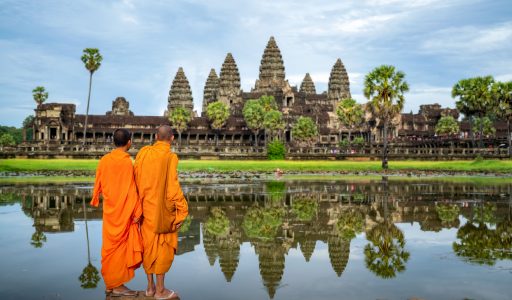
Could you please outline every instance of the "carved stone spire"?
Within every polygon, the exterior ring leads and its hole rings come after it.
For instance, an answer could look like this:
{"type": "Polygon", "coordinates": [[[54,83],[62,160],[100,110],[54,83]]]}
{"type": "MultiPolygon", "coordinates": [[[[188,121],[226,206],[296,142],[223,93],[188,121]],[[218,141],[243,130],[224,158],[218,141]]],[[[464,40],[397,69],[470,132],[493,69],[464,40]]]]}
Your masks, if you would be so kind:
{"type": "Polygon", "coordinates": [[[341,60],[342,59],[337,59],[337,60],[332,69],[330,75],[328,86],[328,99],[334,102],[337,102],[343,99],[351,97],[350,90],[349,79],[348,74],[341,60]]]}
{"type": "Polygon", "coordinates": [[[240,80],[240,75],[235,61],[231,53],[228,53],[223,64],[220,72],[219,81],[218,97],[218,101],[224,102],[225,104],[230,105],[241,101],[240,89],[241,85],[240,80]]]}
{"type": "Polygon", "coordinates": [[[309,73],[306,73],[306,74],[301,84],[300,88],[300,92],[302,92],[306,94],[316,94],[316,89],[313,81],[309,73]]]}
{"type": "Polygon", "coordinates": [[[217,100],[217,95],[219,87],[219,79],[216,73],[215,69],[212,68],[210,72],[206,81],[204,89],[203,96],[202,114],[205,115],[206,109],[208,105],[209,104],[217,100]]]}
{"type": "Polygon", "coordinates": [[[284,64],[281,53],[273,36],[269,40],[265,49],[261,60],[259,78],[256,82],[254,91],[259,92],[271,92],[277,89],[282,89],[286,85],[285,80],[285,71],[284,64]]]}
{"type": "Polygon", "coordinates": [[[193,107],[193,101],[191,89],[187,78],[184,72],[182,67],[180,67],[177,72],[171,86],[168,99],[168,109],[167,113],[170,114],[172,110],[178,107],[183,107],[192,113],[193,107]]]}
{"type": "Polygon", "coordinates": [[[332,236],[328,238],[328,251],[331,264],[334,270],[338,277],[340,277],[347,265],[349,259],[350,249],[350,240],[346,240],[338,236],[332,236]]]}

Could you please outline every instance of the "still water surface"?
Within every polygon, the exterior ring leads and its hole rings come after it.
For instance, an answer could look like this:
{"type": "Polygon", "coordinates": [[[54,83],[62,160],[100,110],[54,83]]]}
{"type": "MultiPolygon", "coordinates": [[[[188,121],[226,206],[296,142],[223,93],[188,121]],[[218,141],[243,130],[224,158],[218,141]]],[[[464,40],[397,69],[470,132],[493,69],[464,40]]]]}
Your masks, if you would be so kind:
{"type": "MultiPolygon", "coordinates": [[[[305,181],[267,182],[248,184],[183,185],[190,207],[190,218],[181,232],[179,252],[165,282],[180,293],[183,299],[364,299],[512,299],[512,184],[399,181],[367,181],[363,182],[331,181],[305,181]]],[[[102,211],[83,204],[90,198],[91,185],[17,185],[0,187],[0,255],[2,270],[0,274],[0,299],[104,299],[104,287],[100,272],[102,211]]],[[[145,274],[140,268],[128,286],[142,291],[145,287],[145,274]]]]}

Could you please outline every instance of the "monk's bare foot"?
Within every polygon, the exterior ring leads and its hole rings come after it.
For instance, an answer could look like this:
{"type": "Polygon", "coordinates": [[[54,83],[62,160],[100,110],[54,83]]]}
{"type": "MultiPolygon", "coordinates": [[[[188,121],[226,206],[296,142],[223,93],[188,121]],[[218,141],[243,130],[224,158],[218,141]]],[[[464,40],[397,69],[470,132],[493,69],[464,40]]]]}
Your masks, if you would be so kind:
{"type": "Polygon", "coordinates": [[[154,285],[150,287],[148,285],[148,287],[145,292],[145,296],[148,297],[153,297],[155,294],[156,290],[156,286],[154,285]]]}
{"type": "Polygon", "coordinates": [[[157,291],[154,296],[156,300],[178,299],[179,299],[179,295],[175,292],[171,290],[165,289],[161,290],[163,291],[157,291]]]}
{"type": "Polygon", "coordinates": [[[137,292],[129,289],[126,286],[122,285],[113,289],[111,294],[114,296],[122,296],[133,297],[137,296],[137,292]]]}

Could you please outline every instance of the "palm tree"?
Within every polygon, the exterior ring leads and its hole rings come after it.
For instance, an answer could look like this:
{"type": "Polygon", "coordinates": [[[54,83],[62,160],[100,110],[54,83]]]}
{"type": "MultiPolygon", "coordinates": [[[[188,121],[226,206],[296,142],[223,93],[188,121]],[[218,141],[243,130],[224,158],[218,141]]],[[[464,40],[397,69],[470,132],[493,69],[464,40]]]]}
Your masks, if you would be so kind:
{"type": "Polygon", "coordinates": [[[179,137],[179,141],[180,147],[182,141],[181,136],[182,132],[187,129],[189,123],[191,119],[191,115],[189,111],[182,107],[178,107],[173,110],[169,116],[169,121],[170,121],[173,128],[175,128],[178,133],[179,137]]]}
{"type": "Polygon", "coordinates": [[[37,86],[37,87],[33,89],[32,94],[33,92],[33,98],[34,100],[37,104],[39,106],[44,103],[47,99],[48,97],[48,93],[43,86],[37,86]]]}
{"type": "MultiPolygon", "coordinates": [[[[364,119],[364,113],[362,105],[358,104],[355,100],[351,98],[347,98],[342,100],[338,105],[336,109],[336,113],[341,124],[348,129],[348,142],[351,143],[351,133],[354,128],[362,123],[364,119]]],[[[340,132],[339,139],[341,143],[342,137],[342,132],[340,126],[340,132]]]]}
{"type": "MultiPolygon", "coordinates": [[[[494,111],[497,104],[494,100],[492,91],[492,87],[494,83],[494,78],[491,76],[487,76],[483,77],[478,77],[466,79],[463,79],[456,83],[452,89],[452,98],[460,97],[459,98],[456,103],[457,108],[470,120],[470,128],[473,127],[471,117],[477,116],[481,119],[490,112],[494,111]]],[[[479,138],[479,147],[483,148],[483,122],[480,123],[479,138]]],[[[472,134],[472,129],[469,133],[472,134]]],[[[472,139],[474,140],[473,134],[472,139]]]]}
{"type": "Polygon", "coordinates": [[[94,72],[98,70],[101,65],[102,57],[100,54],[98,49],[94,48],[87,48],[83,50],[83,54],[81,58],[82,62],[84,63],[85,67],[90,73],[89,87],[87,103],[86,113],[84,125],[84,131],[83,136],[84,140],[83,144],[85,145],[88,122],[88,117],[90,101],[92,82],[92,77],[94,72]]]}
{"type": "Polygon", "coordinates": [[[211,121],[211,125],[213,129],[214,129],[216,133],[215,138],[215,145],[218,146],[218,131],[224,126],[227,121],[229,117],[229,107],[225,104],[218,101],[210,103],[207,107],[207,118],[211,121]]]}
{"type": "Polygon", "coordinates": [[[495,97],[495,101],[498,103],[496,112],[497,116],[506,120],[507,122],[507,133],[508,151],[508,155],[512,157],[512,147],[511,132],[510,125],[512,117],[512,81],[507,82],[496,82],[493,86],[493,96],[495,97]]]}
{"type": "Polygon", "coordinates": [[[393,119],[400,114],[403,109],[405,100],[404,93],[408,91],[409,87],[407,83],[404,79],[406,74],[401,71],[396,71],[394,66],[388,65],[383,65],[376,68],[365,76],[364,91],[365,96],[369,101],[370,110],[374,113],[376,118],[380,119],[383,128],[384,138],[384,144],[382,166],[383,170],[388,168],[387,158],[388,138],[388,128],[391,124],[393,119]]]}

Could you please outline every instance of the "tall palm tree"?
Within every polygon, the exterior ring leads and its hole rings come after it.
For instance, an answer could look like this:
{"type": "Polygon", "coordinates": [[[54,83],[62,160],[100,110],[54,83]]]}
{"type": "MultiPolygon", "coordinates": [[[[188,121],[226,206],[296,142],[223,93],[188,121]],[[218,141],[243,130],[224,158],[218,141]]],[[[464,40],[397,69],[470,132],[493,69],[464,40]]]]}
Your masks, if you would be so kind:
{"type": "Polygon", "coordinates": [[[87,48],[83,50],[83,54],[81,58],[82,62],[84,63],[85,67],[90,73],[89,87],[87,104],[85,120],[83,137],[84,139],[83,143],[85,146],[88,121],[88,117],[90,101],[92,82],[92,77],[94,72],[98,70],[101,65],[101,62],[103,58],[99,52],[99,50],[95,48],[87,48]]]}
{"type": "MultiPolygon", "coordinates": [[[[457,109],[463,113],[466,117],[470,118],[470,128],[473,127],[471,117],[477,116],[481,119],[491,112],[494,111],[497,104],[493,96],[492,87],[494,84],[494,78],[491,76],[486,76],[484,77],[478,77],[461,80],[452,87],[452,98],[460,97],[459,98],[456,103],[457,109]]],[[[479,147],[483,148],[483,123],[481,122],[479,127],[479,147]]]]}
{"type": "Polygon", "coordinates": [[[43,86],[37,86],[37,87],[33,89],[32,94],[33,92],[33,98],[34,100],[37,104],[39,106],[44,103],[47,99],[48,97],[48,93],[43,86]]]}
{"type": "Polygon", "coordinates": [[[395,67],[390,65],[383,65],[376,68],[366,75],[364,85],[364,95],[369,101],[370,109],[380,121],[383,127],[384,139],[384,146],[382,160],[382,168],[387,170],[388,166],[387,160],[388,144],[388,129],[395,117],[400,114],[403,109],[405,100],[404,93],[408,91],[409,87],[407,83],[404,79],[406,74],[401,71],[396,71],[395,67]]]}
{"type": "Polygon", "coordinates": [[[170,121],[173,128],[178,132],[179,138],[179,145],[181,146],[182,142],[181,135],[183,131],[187,129],[187,126],[191,119],[191,115],[189,111],[182,107],[177,107],[170,113],[169,117],[169,121],[170,121]]]}

